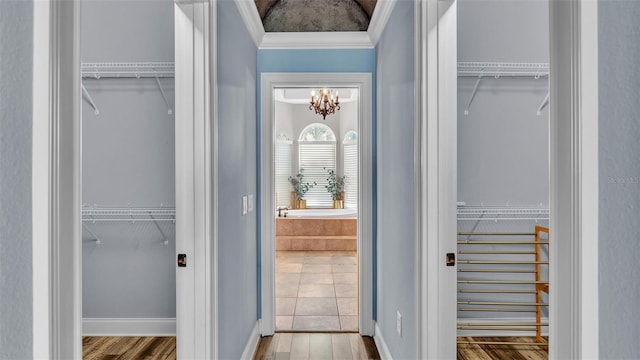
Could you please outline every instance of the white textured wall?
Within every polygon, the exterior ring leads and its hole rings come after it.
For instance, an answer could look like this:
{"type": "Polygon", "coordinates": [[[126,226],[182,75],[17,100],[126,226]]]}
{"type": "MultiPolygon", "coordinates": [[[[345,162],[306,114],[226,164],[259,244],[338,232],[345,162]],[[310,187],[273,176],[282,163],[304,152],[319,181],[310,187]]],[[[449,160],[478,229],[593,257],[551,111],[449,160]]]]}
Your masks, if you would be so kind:
{"type": "Polygon", "coordinates": [[[414,183],[414,40],[413,30],[414,1],[402,0],[397,2],[377,48],[377,102],[378,106],[377,121],[377,150],[378,162],[377,192],[378,196],[377,237],[377,323],[393,357],[397,359],[415,359],[416,340],[415,285],[415,266],[414,262],[415,242],[415,224],[413,210],[416,199],[413,193],[414,183]],[[402,337],[396,333],[396,310],[402,314],[402,337]]]}
{"type": "Polygon", "coordinates": [[[32,91],[33,39],[33,1],[0,1],[0,359],[27,359],[32,357],[32,264],[31,197],[32,91]]]}
{"type": "Polygon", "coordinates": [[[637,65],[640,53],[640,2],[633,0],[600,0],[599,5],[599,100],[600,222],[599,244],[600,266],[599,292],[600,316],[600,358],[605,359],[637,359],[640,355],[640,308],[637,303],[640,295],[640,104],[637,97],[640,92],[640,72],[637,65]]]}

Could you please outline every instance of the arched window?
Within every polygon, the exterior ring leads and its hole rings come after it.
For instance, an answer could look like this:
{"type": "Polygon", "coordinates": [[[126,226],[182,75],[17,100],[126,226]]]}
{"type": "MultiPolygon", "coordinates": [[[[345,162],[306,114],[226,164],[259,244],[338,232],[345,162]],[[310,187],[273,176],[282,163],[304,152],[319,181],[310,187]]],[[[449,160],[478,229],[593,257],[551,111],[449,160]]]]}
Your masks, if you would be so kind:
{"type": "Polygon", "coordinates": [[[298,158],[299,162],[299,169],[303,169],[304,178],[304,182],[317,183],[305,196],[308,207],[332,207],[333,202],[330,194],[325,187],[328,183],[327,179],[328,175],[327,170],[331,169],[336,170],[336,138],[334,132],[327,125],[319,123],[313,123],[302,130],[299,139],[299,154],[298,158]]]}
{"type": "Polygon", "coordinates": [[[358,200],[358,134],[353,130],[346,133],[343,139],[343,161],[344,175],[346,176],[344,204],[346,208],[357,208],[358,200]]]}

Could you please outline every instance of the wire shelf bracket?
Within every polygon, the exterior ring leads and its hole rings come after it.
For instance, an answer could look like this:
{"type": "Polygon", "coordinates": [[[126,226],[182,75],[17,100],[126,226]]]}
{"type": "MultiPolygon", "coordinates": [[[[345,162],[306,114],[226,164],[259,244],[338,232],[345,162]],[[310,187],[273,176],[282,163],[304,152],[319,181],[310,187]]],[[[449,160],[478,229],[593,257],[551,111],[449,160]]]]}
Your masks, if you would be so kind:
{"type": "Polygon", "coordinates": [[[541,116],[542,112],[543,109],[549,104],[550,98],[550,93],[548,92],[543,100],[536,113],[538,115],[536,116],[541,116]]]}
{"type": "Polygon", "coordinates": [[[93,99],[89,93],[84,85],[85,84],[81,84],[81,88],[82,90],[83,96],[91,106],[94,110],[94,114],[97,115],[100,113],[98,108],[93,99]]]}

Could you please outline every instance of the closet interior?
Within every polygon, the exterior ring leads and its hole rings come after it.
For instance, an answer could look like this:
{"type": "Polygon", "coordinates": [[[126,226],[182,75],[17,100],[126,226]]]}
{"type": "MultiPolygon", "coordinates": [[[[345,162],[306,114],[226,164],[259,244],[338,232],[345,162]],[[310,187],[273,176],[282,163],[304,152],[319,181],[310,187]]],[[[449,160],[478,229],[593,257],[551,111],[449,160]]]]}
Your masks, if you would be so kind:
{"type": "Polygon", "coordinates": [[[490,348],[507,348],[529,353],[530,358],[546,358],[548,346],[549,280],[549,242],[555,239],[549,239],[549,80],[548,3],[543,1],[502,2],[486,0],[476,1],[460,0],[458,4],[458,172],[457,313],[458,357],[466,358],[490,348]]]}
{"type": "Polygon", "coordinates": [[[82,296],[83,336],[175,336],[176,299],[175,252],[175,121],[173,113],[174,95],[173,1],[137,2],[84,1],[81,8],[82,134],[82,296]]]}

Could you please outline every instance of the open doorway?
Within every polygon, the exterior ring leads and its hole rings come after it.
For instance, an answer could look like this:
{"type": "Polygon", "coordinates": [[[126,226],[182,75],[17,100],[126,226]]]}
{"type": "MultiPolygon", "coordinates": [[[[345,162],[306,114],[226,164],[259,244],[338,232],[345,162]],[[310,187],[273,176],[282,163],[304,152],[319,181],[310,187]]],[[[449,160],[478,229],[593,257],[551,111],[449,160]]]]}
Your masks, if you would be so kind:
{"type": "Polygon", "coordinates": [[[473,358],[490,353],[493,358],[512,358],[523,356],[533,359],[548,359],[549,311],[549,273],[550,135],[548,103],[549,95],[549,3],[543,1],[503,2],[459,0],[458,5],[458,107],[457,258],[457,351],[459,359],[473,358]],[[495,39],[477,47],[482,39],[495,39]]]}
{"type": "Polygon", "coordinates": [[[276,331],[358,331],[358,259],[357,255],[358,197],[358,88],[327,89],[305,88],[280,88],[275,90],[275,152],[274,157],[276,226],[275,237],[276,283],[275,294],[276,316],[276,331]],[[327,96],[334,107],[326,109],[332,113],[318,113],[310,104],[310,98],[314,95],[318,97],[323,90],[328,91],[327,96]]]}
{"type": "Polygon", "coordinates": [[[373,335],[373,236],[372,206],[373,197],[372,168],[372,92],[371,73],[263,73],[261,77],[261,161],[260,210],[262,261],[261,269],[262,295],[262,336],[268,336],[281,329],[306,329],[342,331],[357,331],[363,335],[373,335]],[[312,90],[317,92],[323,89],[337,91],[341,110],[325,118],[308,108],[312,90]],[[304,191],[301,205],[294,193],[288,178],[297,179],[301,167],[302,183],[314,184],[304,191]],[[332,194],[328,181],[332,169],[336,176],[348,176],[343,189],[332,194]],[[306,327],[303,323],[312,322],[314,316],[332,316],[326,323],[306,327]],[[289,161],[278,156],[282,169],[276,170],[276,156],[277,152],[290,154],[289,161]],[[305,234],[294,234],[295,227],[304,229],[305,234]],[[282,100],[298,98],[297,105],[282,100]],[[324,298],[327,304],[319,304],[314,298],[324,298]],[[285,277],[293,282],[286,286],[285,277]],[[292,120],[279,122],[280,117],[292,120]],[[279,256],[275,254],[279,251],[287,251],[279,256]],[[289,298],[278,303],[277,298],[289,298]],[[313,315],[319,312],[332,315],[313,315]],[[297,309],[299,318],[295,324],[297,309]]]}
{"type": "Polygon", "coordinates": [[[83,358],[98,358],[102,355],[140,356],[130,352],[148,348],[164,348],[169,353],[176,348],[176,275],[174,258],[176,251],[176,124],[174,110],[174,42],[165,40],[173,37],[174,4],[170,2],[143,3],[94,1],[83,5],[80,11],[82,36],[80,47],[82,79],[82,286],[83,358]],[[151,32],[139,32],[140,16],[149,16],[159,21],[146,23],[151,32]],[[118,27],[105,26],[105,19],[118,19],[118,27]]]}

